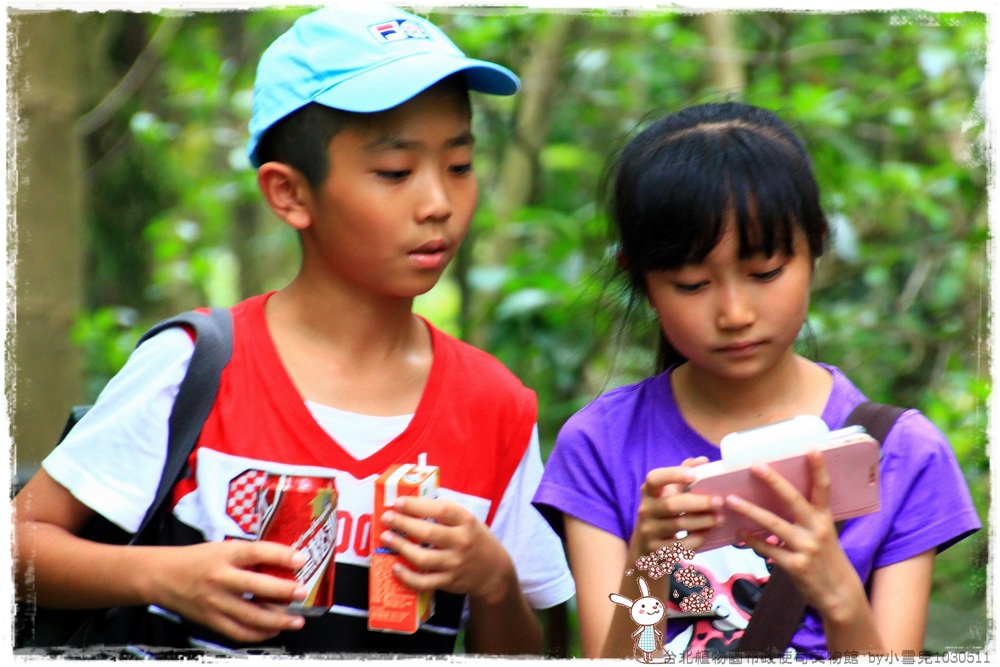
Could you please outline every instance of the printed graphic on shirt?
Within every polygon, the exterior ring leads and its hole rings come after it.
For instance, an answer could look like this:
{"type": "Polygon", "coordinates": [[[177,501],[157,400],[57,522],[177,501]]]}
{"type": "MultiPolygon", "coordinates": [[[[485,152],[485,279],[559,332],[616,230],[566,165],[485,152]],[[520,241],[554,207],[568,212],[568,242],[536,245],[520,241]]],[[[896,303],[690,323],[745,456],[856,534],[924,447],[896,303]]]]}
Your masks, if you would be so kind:
{"type": "Polygon", "coordinates": [[[230,481],[226,509],[227,513],[246,534],[256,536],[260,525],[260,514],[257,509],[258,503],[258,493],[267,476],[266,471],[255,469],[245,471],[230,481]]]}
{"type": "Polygon", "coordinates": [[[696,559],[695,551],[685,548],[681,542],[674,542],[671,547],[664,546],[636,560],[634,569],[626,570],[626,576],[632,576],[637,570],[654,582],[669,574],[669,599],[667,603],[650,594],[649,584],[643,575],[636,577],[640,595],[636,600],[615,592],[608,597],[612,602],[629,608],[631,617],[637,628],[632,635],[634,659],[642,663],[672,664],[696,654],[704,655],[728,645],[741,635],[748,619],[751,608],[733,602],[734,582],[745,580],[748,562],[738,552],[749,553],[755,560],[763,562],[753,552],[745,549],[719,549],[697,555],[705,564],[715,567],[715,572],[728,572],[730,576],[720,581],[713,576],[711,567],[703,570],[703,565],[681,562],[696,559]],[[655,627],[666,615],[672,618],[697,617],[690,627],[665,645],[663,633],[655,627]],[[717,588],[725,594],[716,596],[717,588]]]}
{"type": "Polygon", "coordinates": [[[697,554],[691,562],[685,565],[678,563],[672,567],[668,605],[668,616],[675,623],[689,623],[686,628],[666,643],[667,652],[683,660],[699,659],[704,656],[716,656],[736,650],[739,640],[747,626],[763,587],[770,576],[766,561],[747,547],[729,546],[697,554]]]}
{"type": "MultiPolygon", "coordinates": [[[[335,477],[337,496],[335,562],[369,567],[372,546],[372,515],[374,504],[374,484],[378,474],[359,479],[346,472],[311,466],[302,466],[265,461],[230,455],[206,448],[199,448],[195,472],[196,486],[176,503],[173,513],[180,521],[200,531],[209,542],[229,539],[255,539],[260,528],[259,491],[269,475],[287,475],[303,477],[335,477]]],[[[442,488],[439,495],[461,505],[481,520],[485,520],[490,508],[489,500],[442,488]]]]}

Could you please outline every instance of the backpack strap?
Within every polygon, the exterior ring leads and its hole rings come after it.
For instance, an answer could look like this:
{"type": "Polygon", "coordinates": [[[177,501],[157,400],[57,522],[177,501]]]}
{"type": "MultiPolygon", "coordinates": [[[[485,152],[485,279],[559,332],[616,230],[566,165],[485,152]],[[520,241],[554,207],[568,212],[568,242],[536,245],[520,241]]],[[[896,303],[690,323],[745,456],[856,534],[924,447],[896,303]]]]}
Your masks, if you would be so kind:
{"type": "MultiPolygon", "coordinates": [[[[230,359],[232,350],[232,318],[229,310],[224,308],[186,312],[158,323],[143,335],[137,346],[166,329],[182,325],[194,335],[195,346],[188,368],[180,384],[168,422],[168,451],[156,494],[139,527],[132,536],[97,513],[82,530],[80,535],[90,540],[111,544],[134,544],[141,540],[150,542],[155,531],[154,522],[161,518],[166,499],[183,472],[188,458],[195,445],[216,398],[222,371],[230,359]]],[[[15,648],[45,648],[61,646],[81,647],[107,642],[108,637],[101,633],[111,623],[121,620],[124,625],[134,616],[134,608],[117,607],[93,610],[60,610],[37,607],[34,603],[17,604],[14,643],[15,648]]],[[[91,406],[81,405],[73,408],[60,441],[91,406]]]]}
{"type": "MultiPolygon", "coordinates": [[[[795,586],[791,577],[781,568],[773,566],[770,578],[759,599],[747,627],[736,648],[740,654],[752,657],[777,657],[783,654],[800,623],[807,605],[795,586]]],[[[900,407],[865,401],[856,406],[845,421],[845,425],[859,425],[881,445],[894,424],[905,409],[900,407]]],[[[843,528],[843,521],[837,523],[838,534],[843,528]]]]}
{"type": "Polygon", "coordinates": [[[207,310],[195,310],[186,312],[159,322],[146,332],[139,341],[137,346],[166,329],[178,326],[186,327],[194,333],[195,348],[186,373],[180,385],[168,423],[168,452],[158,488],[153,501],[132,539],[134,543],[150,524],[182,473],[215,401],[222,371],[229,361],[232,350],[232,318],[228,308],[214,308],[207,310]]]}

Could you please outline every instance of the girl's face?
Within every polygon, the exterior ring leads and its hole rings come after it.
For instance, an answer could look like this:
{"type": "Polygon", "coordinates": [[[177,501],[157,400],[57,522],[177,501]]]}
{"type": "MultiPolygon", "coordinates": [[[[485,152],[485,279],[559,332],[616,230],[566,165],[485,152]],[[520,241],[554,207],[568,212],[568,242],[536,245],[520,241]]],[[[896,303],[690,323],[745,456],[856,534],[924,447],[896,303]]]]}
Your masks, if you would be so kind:
{"type": "Polygon", "coordinates": [[[700,371],[720,379],[741,380],[758,377],[793,356],[792,347],[807,314],[812,273],[812,261],[803,232],[796,230],[792,256],[777,253],[769,258],[761,254],[743,260],[739,256],[739,240],[731,224],[717,245],[703,262],[674,269],[650,271],[645,276],[648,298],[658,314],[660,325],[668,342],[691,363],[691,371],[700,371]]]}

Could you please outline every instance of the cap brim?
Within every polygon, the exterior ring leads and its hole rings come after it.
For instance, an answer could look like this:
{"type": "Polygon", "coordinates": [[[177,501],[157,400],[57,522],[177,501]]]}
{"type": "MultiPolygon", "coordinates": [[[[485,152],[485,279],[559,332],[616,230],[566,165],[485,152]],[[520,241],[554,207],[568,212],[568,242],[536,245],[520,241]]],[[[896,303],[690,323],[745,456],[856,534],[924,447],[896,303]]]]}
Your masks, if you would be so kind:
{"type": "Polygon", "coordinates": [[[518,77],[508,69],[493,63],[457,56],[435,53],[416,53],[364,71],[349,79],[338,82],[336,86],[317,95],[313,101],[341,110],[364,113],[381,111],[400,105],[448,76],[463,72],[470,90],[490,94],[506,96],[515,94],[521,86],[518,77]]]}

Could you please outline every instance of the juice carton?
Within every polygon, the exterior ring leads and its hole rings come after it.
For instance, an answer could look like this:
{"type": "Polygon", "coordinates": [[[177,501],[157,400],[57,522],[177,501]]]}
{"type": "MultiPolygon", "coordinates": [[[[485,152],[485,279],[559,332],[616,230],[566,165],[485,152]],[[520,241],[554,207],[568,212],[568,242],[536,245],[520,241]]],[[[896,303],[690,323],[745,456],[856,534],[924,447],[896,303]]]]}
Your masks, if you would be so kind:
{"type": "Polygon", "coordinates": [[[436,497],[439,486],[439,470],[437,466],[427,466],[425,454],[420,454],[417,464],[403,464],[393,465],[383,473],[375,483],[375,492],[372,531],[373,548],[370,570],[368,629],[411,634],[416,632],[420,625],[432,615],[434,610],[433,591],[417,592],[405,586],[392,572],[393,565],[404,560],[398,553],[381,545],[379,537],[385,529],[381,519],[383,513],[392,507],[396,499],[401,496],[436,497]]]}

